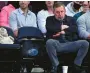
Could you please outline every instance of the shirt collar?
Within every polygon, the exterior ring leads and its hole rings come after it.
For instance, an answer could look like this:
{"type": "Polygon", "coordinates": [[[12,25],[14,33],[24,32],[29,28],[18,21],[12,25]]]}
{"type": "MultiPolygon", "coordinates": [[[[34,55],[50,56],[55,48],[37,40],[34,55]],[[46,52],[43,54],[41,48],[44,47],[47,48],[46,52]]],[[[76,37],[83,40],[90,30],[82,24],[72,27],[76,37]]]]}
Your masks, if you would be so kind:
{"type": "MultiPolygon", "coordinates": [[[[19,8],[19,12],[22,14],[24,14],[24,12],[20,9],[22,8],[19,8]]],[[[31,13],[31,11],[29,9],[27,14],[30,15],[31,13]]]]}

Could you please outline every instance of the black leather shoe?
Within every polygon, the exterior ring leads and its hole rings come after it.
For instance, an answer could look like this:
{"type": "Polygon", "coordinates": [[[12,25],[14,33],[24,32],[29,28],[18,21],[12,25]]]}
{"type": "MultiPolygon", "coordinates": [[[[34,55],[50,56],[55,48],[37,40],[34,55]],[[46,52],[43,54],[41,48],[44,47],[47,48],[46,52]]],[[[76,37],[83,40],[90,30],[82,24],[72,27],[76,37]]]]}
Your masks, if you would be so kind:
{"type": "Polygon", "coordinates": [[[49,73],[62,73],[62,68],[58,66],[52,66],[51,72],[49,73]]]}
{"type": "Polygon", "coordinates": [[[52,66],[51,73],[57,73],[57,66],[52,66]]]}
{"type": "Polygon", "coordinates": [[[20,73],[27,73],[27,68],[25,66],[21,66],[20,73]]]}
{"type": "Polygon", "coordinates": [[[86,72],[82,67],[75,65],[74,64],[72,71],[72,73],[86,73],[86,72]]]}

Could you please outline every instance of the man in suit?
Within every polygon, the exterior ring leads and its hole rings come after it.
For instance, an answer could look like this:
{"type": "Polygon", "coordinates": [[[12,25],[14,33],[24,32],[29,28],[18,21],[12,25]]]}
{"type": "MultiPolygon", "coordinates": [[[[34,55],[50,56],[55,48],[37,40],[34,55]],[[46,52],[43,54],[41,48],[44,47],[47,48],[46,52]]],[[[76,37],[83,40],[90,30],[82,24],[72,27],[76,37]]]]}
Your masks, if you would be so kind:
{"type": "Polygon", "coordinates": [[[57,71],[59,63],[57,55],[57,52],[62,53],[63,53],[77,52],[77,55],[74,61],[73,72],[74,73],[82,73],[82,72],[86,73],[85,70],[81,69],[81,65],[88,51],[89,43],[85,40],[76,40],[77,38],[76,39],[77,29],[76,22],[73,17],[66,16],[65,14],[66,12],[64,4],[60,2],[56,2],[54,5],[54,16],[51,16],[46,19],[46,27],[47,31],[46,35],[47,39],[46,44],[46,49],[52,64],[52,66],[51,73],[58,73],[57,71]]]}

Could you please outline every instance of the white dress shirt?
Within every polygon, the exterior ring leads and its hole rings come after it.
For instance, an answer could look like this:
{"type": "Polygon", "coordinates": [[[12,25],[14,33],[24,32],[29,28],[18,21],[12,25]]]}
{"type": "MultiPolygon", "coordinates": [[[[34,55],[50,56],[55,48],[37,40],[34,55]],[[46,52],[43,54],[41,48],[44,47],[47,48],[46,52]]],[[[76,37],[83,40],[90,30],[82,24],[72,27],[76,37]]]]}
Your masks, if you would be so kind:
{"type": "Polygon", "coordinates": [[[48,16],[53,16],[55,14],[51,14],[46,10],[42,10],[38,12],[37,16],[38,26],[41,31],[41,32],[45,34],[46,32],[46,20],[48,16]]]}
{"type": "Polygon", "coordinates": [[[23,11],[19,8],[20,9],[17,9],[11,13],[9,20],[10,26],[11,27],[13,31],[18,29],[18,28],[26,26],[31,27],[37,27],[36,20],[36,16],[33,12],[32,13],[29,9],[27,15],[25,16],[23,11]]]}

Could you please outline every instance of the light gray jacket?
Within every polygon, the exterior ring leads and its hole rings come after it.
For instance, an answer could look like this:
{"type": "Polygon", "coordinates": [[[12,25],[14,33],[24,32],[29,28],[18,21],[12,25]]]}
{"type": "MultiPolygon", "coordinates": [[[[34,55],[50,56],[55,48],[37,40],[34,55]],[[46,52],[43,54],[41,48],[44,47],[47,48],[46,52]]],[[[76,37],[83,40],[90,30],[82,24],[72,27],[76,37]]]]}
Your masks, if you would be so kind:
{"type": "Polygon", "coordinates": [[[87,38],[90,34],[90,11],[88,11],[88,12],[84,14],[80,17],[78,18],[77,23],[79,35],[81,38],[87,39],[87,38]]]}

